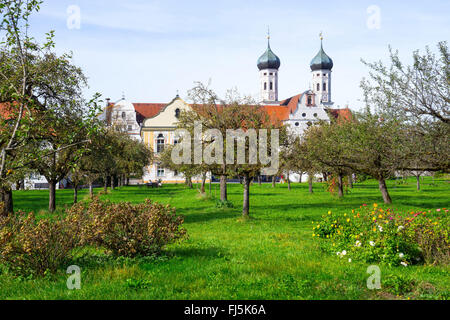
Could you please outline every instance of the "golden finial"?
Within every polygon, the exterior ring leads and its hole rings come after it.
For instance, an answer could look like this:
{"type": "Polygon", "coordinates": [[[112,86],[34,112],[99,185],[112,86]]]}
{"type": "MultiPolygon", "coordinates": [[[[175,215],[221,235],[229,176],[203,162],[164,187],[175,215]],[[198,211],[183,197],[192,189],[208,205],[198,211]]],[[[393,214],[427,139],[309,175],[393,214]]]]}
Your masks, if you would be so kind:
{"type": "Polygon", "coordinates": [[[320,36],[320,40],[323,41],[324,37],[323,36],[323,32],[321,31],[319,35],[320,36]]]}
{"type": "Polygon", "coordinates": [[[267,39],[270,40],[270,28],[268,25],[267,39]]]}

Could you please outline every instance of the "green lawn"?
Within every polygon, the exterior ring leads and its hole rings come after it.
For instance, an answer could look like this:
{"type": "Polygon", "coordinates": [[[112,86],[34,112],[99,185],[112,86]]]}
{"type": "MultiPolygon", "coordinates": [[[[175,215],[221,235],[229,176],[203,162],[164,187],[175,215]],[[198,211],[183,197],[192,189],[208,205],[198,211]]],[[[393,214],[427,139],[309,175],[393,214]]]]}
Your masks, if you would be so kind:
{"type": "MultiPolygon", "coordinates": [[[[166,185],[161,189],[148,189],[144,187],[124,187],[102,197],[116,201],[141,202],[148,198],[160,202],[170,204],[177,208],[177,213],[185,216],[185,223],[189,236],[188,240],[168,247],[165,255],[156,259],[114,259],[97,252],[89,253],[73,262],[82,268],[82,290],[71,291],[66,288],[67,276],[64,271],[44,279],[27,279],[13,278],[5,274],[0,275],[0,299],[374,299],[397,298],[384,290],[372,291],[366,288],[367,264],[343,261],[320,250],[317,241],[312,238],[312,222],[317,221],[330,210],[343,214],[365,203],[369,204],[382,202],[377,183],[371,181],[357,184],[342,201],[325,192],[322,184],[315,184],[315,194],[309,195],[307,184],[293,184],[293,190],[289,192],[286,185],[278,185],[274,190],[269,184],[260,186],[256,184],[251,187],[251,221],[240,220],[242,196],[242,186],[238,184],[229,185],[229,197],[236,209],[217,209],[214,200],[199,199],[197,190],[189,190],[180,185],[166,185]]],[[[399,184],[393,180],[388,182],[395,209],[433,209],[450,207],[450,182],[441,180],[434,183],[427,177],[420,192],[416,191],[414,181],[410,180],[408,184],[399,184]]],[[[423,298],[449,298],[449,267],[437,266],[388,267],[381,266],[382,278],[388,275],[399,275],[416,280],[417,288],[432,288],[423,298]]],[[[42,212],[47,206],[47,191],[21,191],[14,194],[15,208],[29,211],[42,212]]],[[[61,190],[56,194],[59,207],[70,204],[72,197],[71,190],[61,190]]],[[[213,185],[213,195],[218,194],[218,185],[213,185]]],[[[80,199],[86,196],[86,191],[81,191],[80,199]]],[[[412,297],[417,297],[417,291],[412,297]]]]}

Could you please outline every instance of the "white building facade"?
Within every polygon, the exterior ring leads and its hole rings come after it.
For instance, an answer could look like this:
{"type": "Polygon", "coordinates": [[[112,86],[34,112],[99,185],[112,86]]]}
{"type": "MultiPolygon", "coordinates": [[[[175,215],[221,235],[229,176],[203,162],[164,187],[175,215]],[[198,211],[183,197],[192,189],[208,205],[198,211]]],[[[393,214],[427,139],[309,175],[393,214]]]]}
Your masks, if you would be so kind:
{"type": "MultiPolygon", "coordinates": [[[[332,109],[333,103],[331,94],[333,61],[324,51],[322,41],[319,51],[310,64],[311,78],[311,88],[295,96],[279,101],[279,71],[281,64],[280,60],[271,49],[269,36],[267,51],[256,61],[259,72],[260,104],[272,118],[286,123],[294,133],[300,135],[313,123],[321,120],[329,121],[331,117],[348,117],[351,113],[349,109],[332,109]]],[[[139,182],[144,183],[150,181],[161,180],[166,183],[184,183],[184,177],[177,172],[173,172],[161,166],[158,162],[158,154],[164,150],[165,146],[177,143],[178,138],[174,133],[178,116],[181,111],[191,108],[189,104],[184,101],[178,95],[170,103],[132,103],[124,99],[114,104],[108,104],[102,116],[104,120],[111,124],[122,125],[131,136],[144,142],[155,154],[155,161],[146,168],[146,173],[139,182]]],[[[298,180],[299,176],[293,175],[293,181],[298,180]]]]}

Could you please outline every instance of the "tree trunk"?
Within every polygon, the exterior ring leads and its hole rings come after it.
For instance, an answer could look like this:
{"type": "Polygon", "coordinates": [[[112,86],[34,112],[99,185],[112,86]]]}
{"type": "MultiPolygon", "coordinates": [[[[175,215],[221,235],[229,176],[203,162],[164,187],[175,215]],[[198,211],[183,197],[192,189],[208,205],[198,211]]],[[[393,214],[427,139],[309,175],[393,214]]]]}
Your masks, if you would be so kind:
{"type": "Polygon", "coordinates": [[[258,183],[260,187],[262,184],[262,180],[261,175],[258,175],[258,183]]]}
{"type": "Polygon", "coordinates": [[[11,187],[6,187],[8,188],[2,188],[0,191],[0,202],[4,203],[2,209],[1,207],[0,215],[3,216],[7,216],[14,213],[13,208],[13,193],[11,187]]]}
{"type": "Polygon", "coordinates": [[[382,194],[384,202],[387,204],[391,204],[392,202],[392,200],[389,194],[385,180],[382,178],[380,179],[379,180],[379,188],[382,194]]]}
{"type": "Polygon", "coordinates": [[[227,176],[225,175],[221,175],[220,178],[220,200],[223,202],[227,201],[227,176]]]}
{"type": "Polygon", "coordinates": [[[248,174],[245,174],[244,176],[243,185],[244,189],[243,200],[243,216],[244,218],[248,218],[249,216],[249,212],[250,206],[249,201],[250,191],[250,187],[251,179],[248,174]]]}
{"type": "Polygon", "coordinates": [[[202,194],[205,194],[206,176],[207,177],[206,173],[203,173],[202,176],[201,191],[202,194]]]}
{"type": "Polygon", "coordinates": [[[288,171],[287,176],[288,190],[291,191],[291,183],[290,178],[290,174],[288,171]]]}
{"type": "Polygon", "coordinates": [[[303,174],[301,171],[299,174],[299,183],[302,183],[302,178],[303,174]]]}
{"type": "Polygon", "coordinates": [[[338,194],[339,198],[340,198],[344,197],[343,184],[343,176],[344,175],[340,174],[338,176],[338,194]]]}
{"type": "Polygon", "coordinates": [[[130,179],[127,175],[126,180],[126,186],[129,186],[130,184],[130,179]]]}
{"type": "Polygon", "coordinates": [[[352,190],[353,188],[353,178],[351,173],[348,177],[348,180],[349,186],[352,190]]]}
{"type": "Polygon", "coordinates": [[[93,199],[94,195],[93,184],[92,180],[90,183],[89,181],[89,190],[90,198],[93,199]]]}
{"type": "Polygon", "coordinates": [[[108,177],[106,176],[104,176],[104,193],[107,193],[108,187],[108,177]]]}
{"type": "Polygon", "coordinates": [[[276,186],[276,176],[272,176],[272,187],[275,188],[276,186]]]}
{"type": "Polygon", "coordinates": [[[49,207],[48,209],[50,213],[53,213],[56,209],[56,187],[57,181],[49,181],[49,207]]]}
{"type": "Polygon", "coordinates": [[[115,190],[115,177],[113,176],[111,176],[111,182],[110,180],[111,184],[111,190],[115,190]]]}
{"type": "Polygon", "coordinates": [[[74,185],[74,200],[73,202],[75,205],[78,201],[78,185],[74,185]]]}
{"type": "Polygon", "coordinates": [[[313,188],[313,178],[311,174],[308,174],[308,179],[309,189],[309,193],[312,194],[314,193],[313,188]]]}
{"type": "Polygon", "coordinates": [[[417,184],[417,191],[420,191],[421,187],[420,182],[420,176],[416,176],[417,184]]]}
{"type": "Polygon", "coordinates": [[[324,182],[327,182],[328,180],[328,176],[326,172],[324,172],[323,175],[324,182]]]}

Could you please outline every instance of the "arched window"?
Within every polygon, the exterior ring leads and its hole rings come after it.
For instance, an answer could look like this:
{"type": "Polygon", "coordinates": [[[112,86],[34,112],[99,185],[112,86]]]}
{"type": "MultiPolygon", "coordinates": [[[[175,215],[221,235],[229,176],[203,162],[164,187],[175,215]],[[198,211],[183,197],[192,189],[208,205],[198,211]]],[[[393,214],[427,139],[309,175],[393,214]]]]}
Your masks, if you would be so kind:
{"type": "Polygon", "coordinates": [[[177,108],[175,111],[175,117],[178,119],[180,116],[180,109],[177,108]]]}
{"type": "Polygon", "coordinates": [[[270,90],[273,90],[273,82],[270,82],[270,90]]]}
{"type": "Polygon", "coordinates": [[[323,91],[324,91],[328,90],[325,88],[327,87],[326,83],[323,83],[323,91]]]}
{"type": "Polygon", "coordinates": [[[122,112],[122,119],[124,119],[125,121],[126,117],[126,113],[124,112],[122,112]]]}
{"type": "Polygon", "coordinates": [[[317,91],[320,91],[320,84],[318,82],[317,87],[317,91]]]}
{"type": "Polygon", "coordinates": [[[307,100],[307,105],[312,105],[312,98],[309,94],[307,100]]]}
{"type": "Polygon", "coordinates": [[[157,153],[160,153],[164,151],[165,139],[163,134],[159,134],[157,138],[156,145],[157,143],[157,153]]]}
{"type": "Polygon", "coordinates": [[[267,90],[267,83],[265,81],[264,86],[264,90],[267,90]]]}

